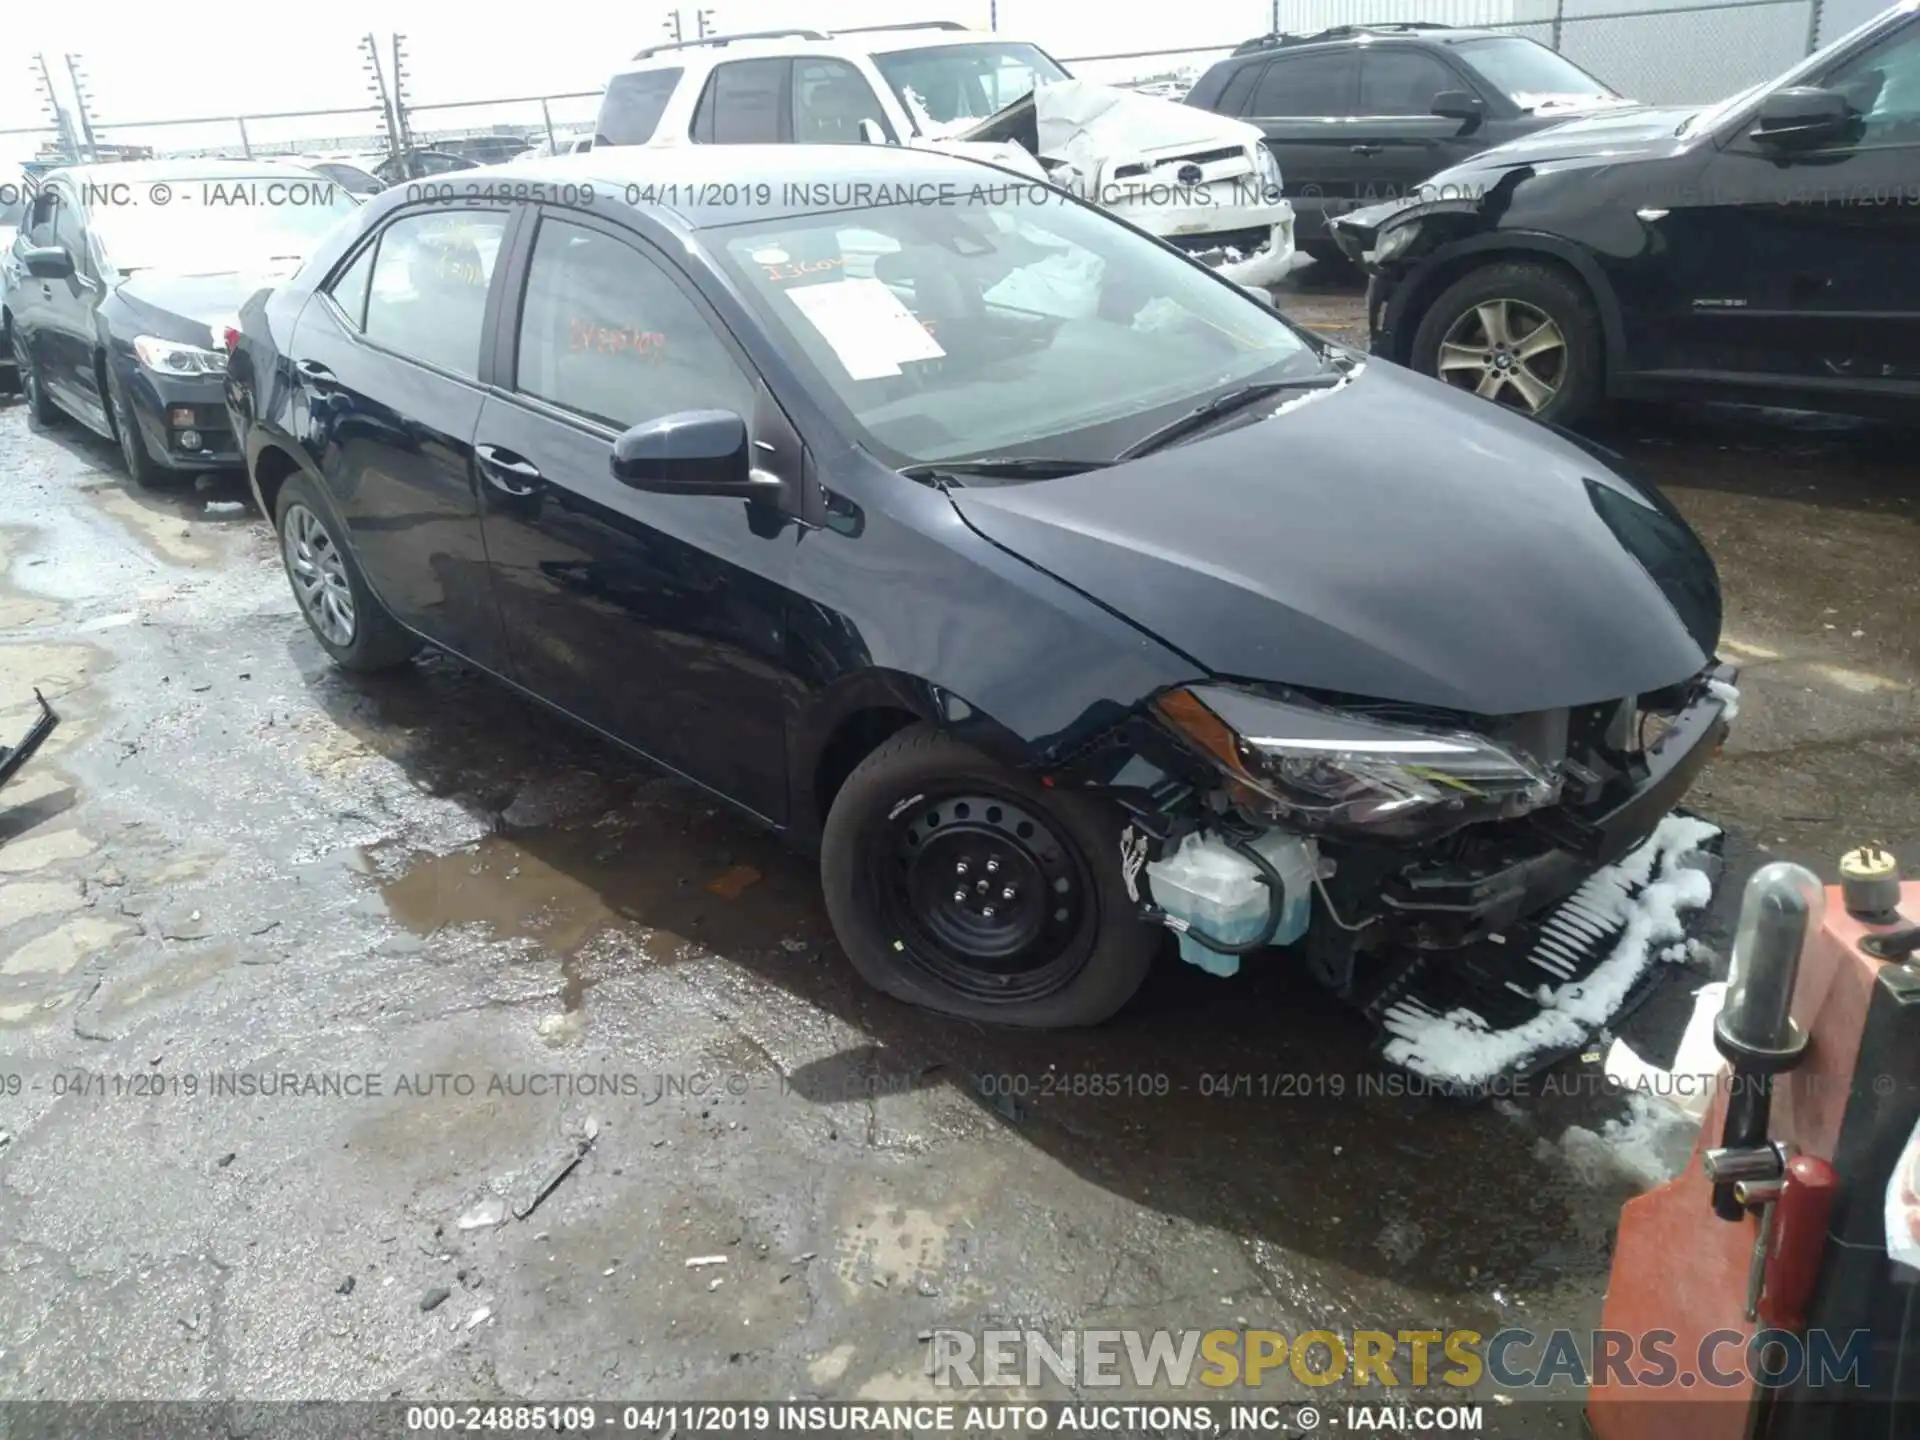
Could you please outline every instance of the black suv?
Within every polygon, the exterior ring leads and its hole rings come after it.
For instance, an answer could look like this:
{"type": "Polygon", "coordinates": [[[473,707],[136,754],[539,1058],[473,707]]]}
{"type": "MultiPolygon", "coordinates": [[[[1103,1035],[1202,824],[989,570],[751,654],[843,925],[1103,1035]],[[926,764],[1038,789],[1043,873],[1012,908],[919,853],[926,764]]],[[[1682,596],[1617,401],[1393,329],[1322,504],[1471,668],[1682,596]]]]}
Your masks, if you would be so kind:
{"type": "Polygon", "coordinates": [[[1754,402],[1912,420],[1920,406],[1920,0],[1900,0],[1877,18],[1776,78],[1705,109],[1644,110],[1578,120],[1486,152],[1430,180],[1417,195],[1354,211],[1333,223],[1336,240],[1371,271],[1369,310],[1373,352],[1552,423],[1571,425],[1606,397],[1754,402]]]}
{"type": "Polygon", "coordinates": [[[1186,103],[1260,126],[1283,171],[1286,198],[1294,205],[1298,247],[1326,262],[1341,258],[1326,226],[1330,216],[1405,194],[1435,173],[1490,147],[1579,115],[1633,104],[1557,53],[1527,38],[1492,31],[1405,24],[1339,27],[1304,36],[1272,35],[1248,42],[1204,73],[1186,97],[1186,103]]]}

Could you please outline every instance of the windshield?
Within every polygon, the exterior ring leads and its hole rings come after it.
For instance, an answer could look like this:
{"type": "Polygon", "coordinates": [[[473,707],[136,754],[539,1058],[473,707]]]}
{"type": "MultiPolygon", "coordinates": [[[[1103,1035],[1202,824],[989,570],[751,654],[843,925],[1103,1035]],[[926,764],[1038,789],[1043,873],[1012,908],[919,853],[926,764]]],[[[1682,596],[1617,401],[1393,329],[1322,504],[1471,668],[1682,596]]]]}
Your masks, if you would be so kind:
{"type": "Polygon", "coordinates": [[[110,203],[97,201],[90,209],[89,223],[112,266],[121,271],[157,269],[189,274],[226,273],[304,259],[335,226],[358,214],[358,206],[345,188],[322,177],[276,174],[188,178],[115,187],[110,203]]]}
{"type": "Polygon", "coordinates": [[[963,127],[974,120],[983,119],[1030,94],[1037,85],[1072,78],[1032,44],[988,42],[874,54],[873,61],[921,131],[963,127]]]}
{"type": "Polygon", "coordinates": [[[1522,37],[1502,37],[1464,42],[1454,47],[1456,52],[1523,110],[1536,111],[1622,98],[1614,90],[1555,51],[1522,37]]]}
{"type": "Polygon", "coordinates": [[[1158,244],[1044,187],[1011,186],[1009,196],[942,194],[942,203],[903,203],[723,227],[714,231],[716,259],[738,279],[773,332],[841,401],[868,447],[894,466],[1000,453],[1103,461],[1196,403],[1248,382],[1314,376],[1327,369],[1319,352],[1268,307],[1158,244]]]}

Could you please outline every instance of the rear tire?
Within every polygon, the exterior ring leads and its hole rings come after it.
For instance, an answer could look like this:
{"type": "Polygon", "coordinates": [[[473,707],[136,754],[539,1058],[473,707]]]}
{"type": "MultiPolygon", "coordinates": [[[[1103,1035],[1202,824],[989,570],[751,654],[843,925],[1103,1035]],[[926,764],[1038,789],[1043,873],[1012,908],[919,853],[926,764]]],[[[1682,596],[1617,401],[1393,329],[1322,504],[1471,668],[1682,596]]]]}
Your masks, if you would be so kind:
{"type": "Polygon", "coordinates": [[[295,599],[313,635],[338,666],[354,673],[377,673],[404,668],[420,650],[422,643],[391,616],[369,587],[349,545],[344,544],[304,476],[295,473],[282,483],[273,508],[282,559],[295,599]]]}
{"type": "Polygon", "coordinates": [[[1164,937],[1160,928],[1142,922],[1126,891],[1119,856],[1123,817],[1110,804],[1092,795],[1047,790],[932,726],[916,724],[873,750],[839,790],[824,828],[821,868],[826,902],[837,936],[857,971],[873,986],[908,1003],[968,1019],[1043,1029],[1095,1025],[1113,1016],[1140,987],[1164,937]]]}
{"type": "Polygon", "coordinates": [[[1486,265],[1453,283],[1428,307],[1415,332],[1410,358],[1413,369],[1547,423],[1570,426],[1588,417],[1597,407],[1603,390],[1603,346],[1599,313],[1584,287],[1559,269],[1533,262],[1507,261],[1486,265]]]}

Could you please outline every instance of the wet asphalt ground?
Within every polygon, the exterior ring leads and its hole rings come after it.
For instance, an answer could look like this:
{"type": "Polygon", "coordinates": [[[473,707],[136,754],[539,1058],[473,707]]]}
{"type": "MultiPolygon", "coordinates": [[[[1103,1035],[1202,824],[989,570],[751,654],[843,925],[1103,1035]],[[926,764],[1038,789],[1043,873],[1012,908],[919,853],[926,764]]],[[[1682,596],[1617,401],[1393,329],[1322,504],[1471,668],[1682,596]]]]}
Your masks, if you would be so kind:
{"type": "MultiPolygon", "coordinates": [[[[710,802],[440,658],[379,682],[337,674],[308,637],[242,482],[142,494],[76,425],[39,437],[15,401],[0,402],[0,733],[23,733],[39,685],[65,723],[0,798],[0,1388],[4,1398],[902,1398],[929,1393],[923,1335],[940,1327],[1535,1329],[1596,1322],[1619,1203],[1643,1183],[1589,1134],[1622,1112],[1589,1059],[1560,1066],[1563,1089],[1478,1107],[1387,1091],[1367,1027],[1296,975],[1254,963],[1222,982],[1167,959],[1122,1017],[1095,1033],[1014,1035],[916,1013],[864,989],[833,945],[812,868],[710,802]],[[512,1218],[584,1144],[586,1154],[524,1219],[512,1218]]],[[[1728,909],[1754,861],[1793,857],[1830,876],[1844,847],[1877,838],[1920,865],[1920,677],[1914,436],[1834,420],[1651,409],[1610,416],[1598,433],[1663,484],[1714,549],[1728,594],[1727,654],[1746,665],[1736,737],[1691,799],[1727,829],[1729,870],[1707,935],[1723,953],[1728,909]]],[[[1650,1059],[1665,1059],[1714,961],[1675,967],[1626,1033],[1650,1059]]],[[[1353,336],[1358,298],[1308,271],[1283,301],[1309,324],[1353,336]]],[[[1493,1406],[1489,1433],[1560,1433],[1493,1406]]],[[[1309,1394],[1277,1373],[1266,1395],[1309,1394]]]]}

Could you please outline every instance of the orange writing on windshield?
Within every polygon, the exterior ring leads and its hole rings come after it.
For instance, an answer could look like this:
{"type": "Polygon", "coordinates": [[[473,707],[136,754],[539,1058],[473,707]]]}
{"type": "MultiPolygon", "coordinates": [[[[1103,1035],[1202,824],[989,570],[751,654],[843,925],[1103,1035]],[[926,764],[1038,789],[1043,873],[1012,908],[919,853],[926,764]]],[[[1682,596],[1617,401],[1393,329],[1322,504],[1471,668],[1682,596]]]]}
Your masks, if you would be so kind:
{"type": "Polygon", "coordinates": [[[575,319],[570,322],[568,349],[573,352],[587,351],[609,355],[633,354],[657,359],[666,349],[667,339],[664,333],[632,327],[607,326],[589,319],[575,319]]]}

